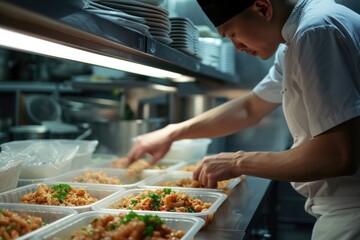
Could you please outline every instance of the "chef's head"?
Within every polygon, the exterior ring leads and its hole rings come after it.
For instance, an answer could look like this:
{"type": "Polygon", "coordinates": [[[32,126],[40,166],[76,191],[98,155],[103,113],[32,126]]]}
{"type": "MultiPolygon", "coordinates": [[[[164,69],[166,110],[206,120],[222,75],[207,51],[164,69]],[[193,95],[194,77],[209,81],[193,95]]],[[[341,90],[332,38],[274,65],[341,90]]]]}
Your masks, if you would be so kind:
{"type": "Polygon", "coordinates": [[[197,0],[200,6],[209,19],[213,23],[216,28],[232,18],[233,17],[240,13],[254,3],[255,0],[197,0]]]}
{"type": "Polygon", "coordinates": [[[283,16],[285,9],[283,5],[288,0],[197,0],[200,6],[206,15],[211,21],[221,36],[229,38],[237,50],[245,52],[251,55],[266,59],[272,56],[275,52],[279,45],[283,40],[281,33],[281,30],[285,20],[283,16]],[[277,18],[273,15],[277,13],[277,18]]]}

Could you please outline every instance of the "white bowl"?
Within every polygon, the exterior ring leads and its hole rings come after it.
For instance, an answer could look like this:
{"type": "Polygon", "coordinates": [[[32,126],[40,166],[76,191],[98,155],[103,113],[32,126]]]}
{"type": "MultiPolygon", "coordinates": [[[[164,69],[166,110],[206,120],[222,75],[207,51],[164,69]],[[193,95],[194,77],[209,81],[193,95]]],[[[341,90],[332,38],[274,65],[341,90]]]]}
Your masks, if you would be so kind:
{"type": "Polygon", "coordinates": [[[195,163],[201,160],[207,153],[208,147],[212,140],[207,138],[203,138],[199,139],[185,139],[177,141],[174,142],[171,147],[168,153],[163,157],[161,161],[164,162],[176,162],[183,161],[193,163],[195,163]]]}
{"type": "Polygon", "coordinates": [[[79,148],[72,160],[71,169],[72,170],[80,169],[91,165],[92,163],[92,156],[94,151],[98,144],[98,140],[69,140],[63,139],[58,141],[63,144],[73,145],[77,145],[80,147],[79,148]]]}

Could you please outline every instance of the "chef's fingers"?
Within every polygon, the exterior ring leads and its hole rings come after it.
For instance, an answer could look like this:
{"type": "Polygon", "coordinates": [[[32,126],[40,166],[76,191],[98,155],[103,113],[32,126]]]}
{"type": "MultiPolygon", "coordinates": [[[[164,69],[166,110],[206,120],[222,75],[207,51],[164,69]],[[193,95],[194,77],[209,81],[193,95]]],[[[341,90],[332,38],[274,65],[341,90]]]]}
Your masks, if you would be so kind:
{"type": "Polygon", "coordinates": [[[127,161],[125,162],[126,166],[128,166],[132,163],[141,158],[145,153],[145,152],[142,148],[134,147],[133,148],[132,147],[128,153],[127,157],[127,161]]]}
{"type": "Polygon", "coordinates": [[[193,179],[198,181],[199,179],[200,173],[202,169],[203,163],[203,161],[200,161],[197,165],[197,166],[193,172],[193,179]]]}
{"type": "Polygon", "coordinates": [[[207,186],[205,187],[210,188],[217,188],[217,182],[218,182],[214,176],[208,176],[207,182],[207,186]]]}
{"type": "Polygon", "coordinates": [[[165,155],[159,152],[157,152],[153,154],[151,158],[149,163],[152,165],[156,164],[156,163],[165,155]]]}
{"type": "Polygon", "coordinates": [[[129,151],[127,155],[128,160],[127,162],[127,166],[139,159],[143,157],[148,151],[147,149],[149,148],[149,142],[146,141],[144,137],[140,136],[137,136],[133,145],[129,151]]]}
{"type": "Polygon", "coordinates": [[[207,179],[206,174],[204,169],[201,169],[201,170],[199,174],[198,181],[200,185],[206,187],[207,185],[207,179]]]}

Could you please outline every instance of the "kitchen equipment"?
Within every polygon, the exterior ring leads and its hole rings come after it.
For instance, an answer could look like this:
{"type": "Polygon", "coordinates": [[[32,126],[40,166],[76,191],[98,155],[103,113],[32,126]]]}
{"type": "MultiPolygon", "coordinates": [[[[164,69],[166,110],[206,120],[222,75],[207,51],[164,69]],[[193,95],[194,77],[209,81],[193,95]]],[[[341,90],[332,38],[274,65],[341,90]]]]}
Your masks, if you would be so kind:
{"type": "Polygon", "coordinates": [[[26,112],[29,119],[31,123],[36,124],[41,124],[42,121],[55,121],[59,119],[61,115],[61,109],[54,97],[47,95],[29,95],[25,97],[25,102],[26,112]]]}
{"type": "Polygon", "coordinates": [[[0,131],[4,131],[3,132],[10,130],[9,129],[12,125],[12,118],[8,117],[1,117],[0,120],[0,131]]]}
{"type": "Polygon", "coordinates": [[[95,139],[99,141],[99,145],[96,152],[99,153],[111,153],[119,155],[117,156],[122,156],[126,154],[130,148],[132,143],[132,139],[137,136],[160,128],[165,126],[166,121],[163,119],[149,119],[145,120],[122,120],[114,121],[98,122],[94,122],[90,123],[92,131],[90,138],[95,139]]]}
{"type": "Polygon", "coordinates": [[[50,136],[50,131],[45,126],[39,125],[22,125],[18,126],[14,126],[10,128],[10,136],[11,140],[18,140],[37,139],[48,139],[50,136]]]}
{"type": "Polygon", "coordinates": [[[59,100],[62,108],[62,117],[65,122],[70,123],[79,123],[99,121],[106,121],[117,120],[121,118],[121,105],[120,101],[111,100],[99,98],[85,97],[63,97],[59,100]]]}
{"type": "Polygon", "coordinates": [[[186,120],[201,114],[202,113],[216,106],[217,106],[217,98],[212,96],[208,96],[199,94],[194,94],[196,95],[185,95],[180,97],[179,109],[179,113],[181,120],[186,120]]]}
{"type": "Polygon", "coordinates": [[[46,127],[50,133],[48,138],[52,138],[56,139],[63,138],[68,138],[72,139],[82,134],[83,131],[74,125],[62,122],[61,116],[62,114],[62,110],[60,105],[54,96],[43,94],[45,95],[30,95],[26,96],[25,101],[26,111],[29,122],[42,125],[46,127]]]}

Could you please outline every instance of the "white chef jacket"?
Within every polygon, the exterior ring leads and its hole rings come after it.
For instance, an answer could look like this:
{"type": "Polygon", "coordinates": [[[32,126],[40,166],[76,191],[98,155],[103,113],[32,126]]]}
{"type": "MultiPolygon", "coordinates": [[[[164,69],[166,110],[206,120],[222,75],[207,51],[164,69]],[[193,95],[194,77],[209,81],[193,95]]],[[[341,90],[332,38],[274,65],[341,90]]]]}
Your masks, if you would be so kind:
{"type": "MultiPolygon", "coordinates": [[[[360,115],[360,15],[336,3],[332,0],[299,0],[281,31],[286,43],[280,46],[275,57],[275,62],[268,74],[253,90],[260,98],[271,102],[282,103],[285,116],[294,142],[292,147],[296,147],[329,129],[360,115]]],[[[313,239],[360,239],[360,170],[353,176],[339,177],[310,182],[292,182],[293,187],[301,194],[308,198],[305,208],[308,212],[318,218],[313,234],[313,239]],[[343,225],[340,232],[340,224],[332,228],[331,223],[335,223],[333,216],[341,216],[343,225]],[[350,212],[358,214],[347,214],[342,210],[351,208],[350,212]],[[344,233],[348,234],[348,238],[344,238],[344,233]],[[339,214],[333,214],[337,210],[339,214]]]]}

